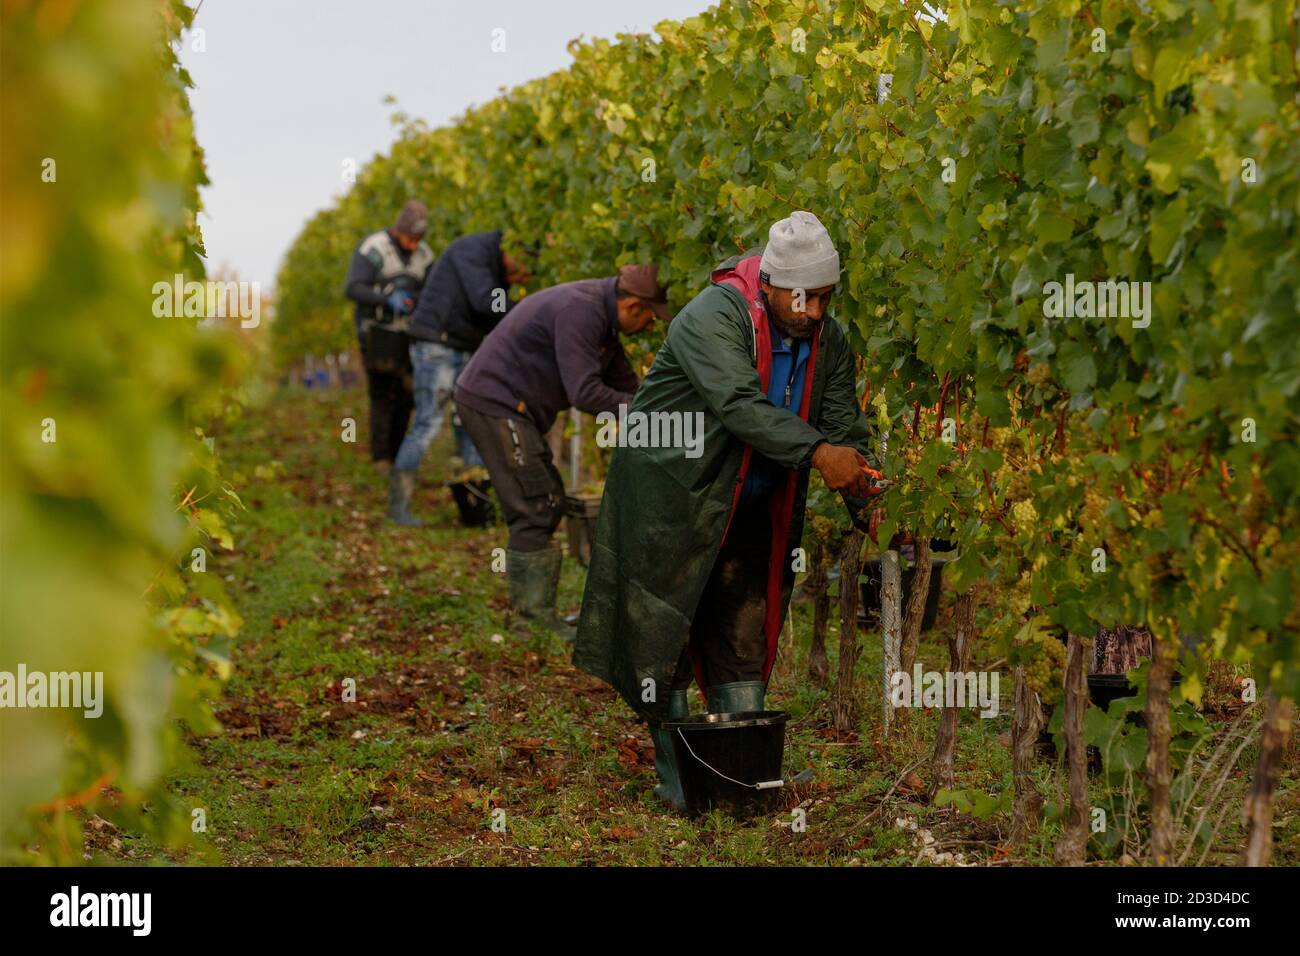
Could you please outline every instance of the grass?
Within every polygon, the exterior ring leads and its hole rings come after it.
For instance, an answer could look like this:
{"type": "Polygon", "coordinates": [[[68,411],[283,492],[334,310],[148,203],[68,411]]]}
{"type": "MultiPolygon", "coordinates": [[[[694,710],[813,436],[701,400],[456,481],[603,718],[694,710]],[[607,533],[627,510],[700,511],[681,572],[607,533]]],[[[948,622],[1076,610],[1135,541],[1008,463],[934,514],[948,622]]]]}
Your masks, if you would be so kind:
{"type": "MultiPolygon", "coordinates": [[[[908,864],[922,862],[923,829],[940,849],[960,852],[972,863],[1049,863],[1055,824],[1015,854],[1003,845],[1010,819],[1002,812],[983,819],[928,805],[918,793],[894,786],[909,765],[925,778],[938,712],[913,712],[888,739],[881,734],[879,707],[862,705],[860,732],[843,741],[831,731],[826,696],[804,679],[812,608],[798,604],[769,689],[770,705],[788,711],[786,772],[812,767],[814,780],[787,793],[772,815],[741,823],[717,813],[694,822],[665,811],[654,799],[653,750],[645,728],[607,686],[571,666],[565,644],[545,632],[521,641],[507,631],[504,577],[491,570],[492,550],[505,544],[504,528],[463,529],[441,480],[450,449],[435,445],[426,459],[415,509],[428,522],[425,529],[400,529],[383,522],[384,487],[363,446],[338,440],[340,419],[366,420],[364,392],[278,391],[218,438],[249,512],[235,532],[237,550],[217,554],[208,568],[225,576],[246,622],[234,652],[235,673],[216,707],[224,732],[192,742],[195,760],[173,778],[174,791],[206,812],[207,832],[196,847],[166,853],[174,861],[255,865],[908,864]]],[[[1001,715],[990,720],[962,713],[955,771],[959,786],[970,791],[1005,792],[1009,787],[1010,679],[1003,673],[1001,715]]],[[[862,631],[861,690],[880,685],[879,635],[862,631]]],[[[935,632],[926,635],[919,655],[929,668],[945,669],[945,611],[935,632]]],[[[580,604],[583,568],[567,559],[559,603],[566,611],[580,604]]],[[[1278,856],[1296,862],[1297,827],[1292,813],[1280,826],[1278,856]]],[[[1043,761],[1037,779],[1050,801],[1064,789],[1060,768],[1043,761]]],[[[135,860],[161,852],[141,841],[125,840],[112,855],[135,860]]],[[[1279,812],[1296,804],[1294,789],[1279,796],[1279,812]]]]}

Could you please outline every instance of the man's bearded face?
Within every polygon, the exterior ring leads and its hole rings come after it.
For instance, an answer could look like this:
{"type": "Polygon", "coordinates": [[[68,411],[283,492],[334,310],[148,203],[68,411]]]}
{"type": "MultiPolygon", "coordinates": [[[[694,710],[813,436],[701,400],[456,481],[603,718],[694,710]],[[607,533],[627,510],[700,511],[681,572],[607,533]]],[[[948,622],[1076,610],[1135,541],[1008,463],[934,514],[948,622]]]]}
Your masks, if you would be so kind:
{"type": "Polygon", "coordinates": [[[761,283],[769,313],[774,323],[783,336],[802,339],[811,337],[826,314],[834,286],[806,290],[777,288],[766,283],[761,283]]]}

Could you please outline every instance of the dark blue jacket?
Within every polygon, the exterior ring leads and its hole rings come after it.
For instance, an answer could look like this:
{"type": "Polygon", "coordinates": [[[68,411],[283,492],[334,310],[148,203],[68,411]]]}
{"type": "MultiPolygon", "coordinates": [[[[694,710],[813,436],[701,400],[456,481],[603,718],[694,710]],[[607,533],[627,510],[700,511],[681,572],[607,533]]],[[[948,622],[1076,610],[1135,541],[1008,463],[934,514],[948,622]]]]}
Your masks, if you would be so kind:
{"type": "Polygon", "coordinates": [[[560,411],[572,407],[593,414],[605,411],[616,413],[620,403],[629,404],[639,383],[625,356],[619,338],[616,309],[616,277],[564,283],[526,296],[483,344],[456,380],[455,400],[486,415],[530,420],[542,434],[550,429],[560,411]]]}
{"type": "Polygon", "coordinates": [[[501,321],[511,304],[506,294],[508,288],[501,257],[501,231],[493,231],[466,235],[458,238],[445,248],[428,274],[408,330],[410,338],[436,342],[463,351],[476,351],[485,336],[501,321]],[[494,298],[499,298],[501,312],[493,312],[494,298]]]}

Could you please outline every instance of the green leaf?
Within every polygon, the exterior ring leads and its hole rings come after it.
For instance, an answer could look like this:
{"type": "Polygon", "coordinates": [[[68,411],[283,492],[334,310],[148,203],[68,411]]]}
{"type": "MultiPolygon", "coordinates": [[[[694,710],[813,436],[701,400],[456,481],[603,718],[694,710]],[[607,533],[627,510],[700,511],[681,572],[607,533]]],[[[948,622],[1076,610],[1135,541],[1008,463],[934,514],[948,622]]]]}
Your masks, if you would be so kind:
{"type": "Polygon", "coordinates": [[[1189,75],[1191,66],[1191,54],[1195,50],[1196,40],[1195,35],[1189,34],[1181,38],[1165,43],[1156,55],[1152,76],[1155,98],[1157,102],[1163,101],[1167,94],[1174,88],[1183,84],[1189,75]]]}
{"type": "Polygon", "coordinates": [[[1105,242],[1114,239],[1123,233],[1126,227],[1126,218],[1121,214],[1117,213],[1099,219],[1094,228],[1096,235],[1105,242]]]}
{"type": "Polygon", "coordinates": [[[1097,368],[1092,354],[1077,343],[1067,340],[1059,348],[1055,363],[1062,382],[1071,393],[1079,394],[1090,391],[1097,383],[1097,368]]]}
{"type": "Polygon", "coordinates": [[[1010,421],[1010,405],[1005,391],[991,388],[981,388],[976,391],[976,406],[979,413],[989,419],[992,426],[997,427],[1005,427],[1010,421]]]}
{"type": "Polygon", "coordinates": [[[952,806],[962,812],[969,813],[973,808],[972,802],[964,790],[942,788],[936,793],[934,802],[936,806],[952,806]]]}
{"type": "Polygon", "coordinates": [[[1046,212],[1038,217],[1035,226],[1036,235],[1041,243],[1064,242],[1070,239],[1073,233],[1073,223],[1066,217],[1046,212]]]}
{"type": "Polygon", "coordinates": [[[924,72],[927,54],[919,38],[913,33],[903,34],[901,41],[902,50],[896,57],[893,65],[894,75],[890,98],[902,101],[909,101],[914,98],[916,86],[924,72]]]}
{"type": "Polygon", "coordinates": [[[1188,116],[1180,120],[1173,130],[1154,140],[1148,150],[1146,167],[1158,189],[1166,193],[1174,192],[1178,187],[1184,168],[1198,156],[1197,144],[1193,138],[1198,124],[1194,117],[1188,116]]]}
{"type": "Polygon", "coordinates": [[[1169,203],[1152,219],[1148,249],[1152,261],[1157,264],[1167,264],[1175,245],[1184,232],[1187,208],[1187,196],[1182,196],[1169,203]]]}

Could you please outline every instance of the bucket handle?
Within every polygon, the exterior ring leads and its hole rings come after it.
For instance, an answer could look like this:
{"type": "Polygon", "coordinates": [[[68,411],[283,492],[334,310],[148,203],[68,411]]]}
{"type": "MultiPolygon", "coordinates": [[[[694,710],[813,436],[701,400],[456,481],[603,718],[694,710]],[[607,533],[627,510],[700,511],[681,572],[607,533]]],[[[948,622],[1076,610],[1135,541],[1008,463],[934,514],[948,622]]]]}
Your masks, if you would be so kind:
{"type": "Polygon", "coordinates": [[[688,751],[694,759],[719,777],[739,786],[760,791],[804,783],[812,778],[813,772],[811,768],[807,769],[789,780],[782,779],[763,781],[753,784],[743,782],[730,777],[723,773],[701,758],[694,752],[679,726],[676,731],[688,751]]]}
{"type": "Polygon", "coordinates": [[[491,498],[483,492],[479,491],[475,485],[466,480],[464,487],[471,498],[477,498],[486,503],[491,503],[491,498]]]}

